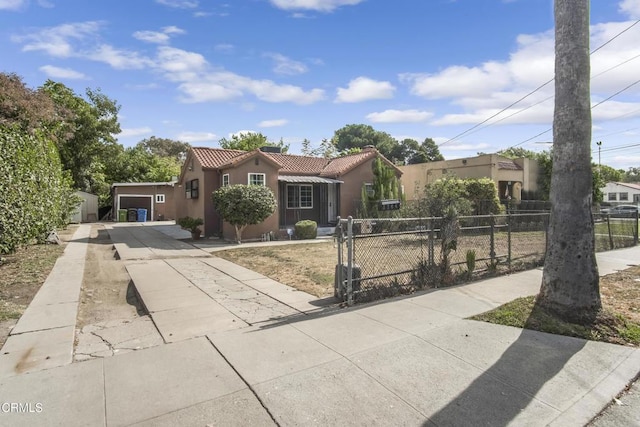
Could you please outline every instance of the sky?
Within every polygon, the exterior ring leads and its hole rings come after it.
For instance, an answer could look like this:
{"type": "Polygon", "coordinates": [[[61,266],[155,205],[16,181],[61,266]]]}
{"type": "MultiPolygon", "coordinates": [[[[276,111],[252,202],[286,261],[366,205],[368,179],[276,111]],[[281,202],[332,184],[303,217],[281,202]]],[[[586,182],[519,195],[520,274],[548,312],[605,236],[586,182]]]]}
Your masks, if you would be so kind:
{"type": "MultiPolygon", "coordinates": [[[[538,152],[549,148],[552,139],[553,81],[514,105],[510,105],[554,78],[553,0],[37,0],[0,0],[0,72],[18,73],[29,87],[35,88],[52,78],[83,96],[86,88],[98,89],[121,106],[119,117],[122,131],[116,138],[127,147],[151,136],[181,140],[196,146],[219,147],[219,140],[244,131],[261,132],[271,140],[290,144],[290,153],[299,154],[305,137],[315,146],[346,124],[365,123],[400,140],[434,138],[446,159],[475,156],[478,152],[491,153],[514,145],[538,152]]],[[[640,0],[591,0],[593,159],[598,163],[597,141],[601,141],[600,162],[621,169],[640,166],[640,0]]]]}

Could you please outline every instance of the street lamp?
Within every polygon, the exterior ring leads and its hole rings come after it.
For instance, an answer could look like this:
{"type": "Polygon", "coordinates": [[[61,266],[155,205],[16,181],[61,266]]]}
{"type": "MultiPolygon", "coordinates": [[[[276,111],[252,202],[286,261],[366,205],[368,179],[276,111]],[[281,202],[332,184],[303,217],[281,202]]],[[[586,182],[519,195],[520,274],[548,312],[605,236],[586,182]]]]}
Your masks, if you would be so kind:
{"type": "Polygon", "coordinates": [[[598,173],[602,172],[601,171],[601,149],[602,141],[601,141],[596,142],[596,143],[598,147],[598,173]]]}

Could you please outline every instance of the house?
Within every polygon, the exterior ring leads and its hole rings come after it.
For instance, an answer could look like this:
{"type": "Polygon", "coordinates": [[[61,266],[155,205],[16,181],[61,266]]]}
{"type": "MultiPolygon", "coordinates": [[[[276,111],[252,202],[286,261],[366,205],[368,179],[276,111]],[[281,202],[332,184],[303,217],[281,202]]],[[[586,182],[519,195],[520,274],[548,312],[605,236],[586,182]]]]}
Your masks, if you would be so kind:
{"type": "Polygon", "coordinates": [[[373,182],[372,164],[376,158],[381,158],[400,177],[402,172],[373,147],[365,147],[361,152],[333,159],[283,154],[273,147],[265,147],[250,152],[224,149],[195,147],[188,152],[176,190],[176,213],[178,217],[190,216],[204,218],[204,236],[221,236],[226,239],[234,239],[235,231],[231,225],[223,222],[214,207],[211,196],[214,191],[223,186],[238,184],[265,185],[273,191],[278,205],[276,212],[260,224],[249,226],[243,232],[243,239],[259,239],[266,233],[292,228],[295,223],[301,220],[312,220],[317,222],[319,227],[335,225],[338,216],[345,217],[353,215],[360,198],[363,185],[373,182]]]}
{"type": "Polygon", "coordinates": [[[636,204],[640,203],[640,184],[636,183],[610,182],[602,189],[603,195],[603,202],[613,204],[617,203],[622,204],[636,204]]]}
{"type": "Polygon", "coordinates": [[[495,182],[500,199],[510,198],[515,200],[532,199],[538,189],[539,167],[537,161],[527,158],[511,159],[495,154],[483,154],[475,157],[431,162],[398,167],[402,172],[402,182],[407,200],[414,200],[419,198],[425,186],[446,175],[451,174],[463,179],[472,178],[490,178],[495,182]]]}
{"type": "Polygon", "coordinates": [[[118,219],[117,211],[132,208],[141,208],[147,210],[146,221],[157,220],[171,220],[176,219],[176,210],[174,194],[174,188],[176,181],[170,182],[152,182],[130,183],[114,183],[111,187],[113,202],[113,218],[116,222],[118,219]]]}
{"type": "Polygon", "coordinates": [[[76,211],[73,214],[71,218],[71,223],[81,223],[94,222],[98,220],[98,196],[93,194],[81,191],[77,191],[73,193],[81,199],[76,211]]]}

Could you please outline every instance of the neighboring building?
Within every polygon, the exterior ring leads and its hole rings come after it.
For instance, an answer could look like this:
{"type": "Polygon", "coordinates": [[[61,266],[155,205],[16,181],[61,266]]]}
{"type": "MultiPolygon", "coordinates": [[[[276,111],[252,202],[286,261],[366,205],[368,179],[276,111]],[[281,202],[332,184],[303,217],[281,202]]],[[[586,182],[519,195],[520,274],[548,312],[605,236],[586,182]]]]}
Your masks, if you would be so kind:
{"type": "Polygon", "coordinates": [[[71,221],[73,223],[81,223],[94,222],[98,220],[98,196],[93,194],[80,191],[76,191],[75,195],[81,198],[81,202],[79,204],[77,209],[72,216],[71,221]]]}
{"type": "Polygon", "coordinates": [[[448,174],[452,174],[462,179],[471,178],[489,178],[495,181],[500,199],[511,198],[515,200],[523,200],[523,195],[534,194],[538,189],[538,183],[539,167],[537,161],[525,158],[511,159],[494,154],[486,154],[475,157],[432,162],[402,166],[398,166],[402,173],[402,182],[407,200],[414,200],[419,198],[425,186],[448,174]]]}
{"type": "Polygon", "coordinates": [[[602,190],[603,194],[603,202],[613,204],[636,204],[640,203],[640,184],[636,183],[609,182],[602,190]]]}
{"type": "Polygon", "coordinates": [[[172,220],[176,219],[176,210],[174,192],[175,181],[171,182],[122,183],[115,183],[111,185],[113,201],[113,206],[112,217],[116,222],[118,218],[117,212],[121,209],[140,208],[147,209],[147,221],[156,220],[172,220]]]}
{"type": "Polygon", "coordinates": [[[247,227],[243,232],[243,239],[259,239],[266,233],[293,227],[296,222],[307,219],[316,221],[319,227],[335,225],[338,216],[346,217],[355,213],[356,202],[360,199],[363,185],[373,182],[372,162],[378,157],[395,170],[397,177],[401,176],[401,171],[372,147],[366,147],[359,153],[332,159],[283,154],[271,151],[270,147],[248,152],[235,150],[195,147],[188,152],[176,190],[176,208],[178,217],[186,216],[204,218],[204,236],[221,236],[226,239],[234,239],[235,232],[232,226],[223,222],[214,207],[210,194],[222,186],[240,184],[265,185],[272,190],[278,203],[277,211],[262,223],[247,227]]]}

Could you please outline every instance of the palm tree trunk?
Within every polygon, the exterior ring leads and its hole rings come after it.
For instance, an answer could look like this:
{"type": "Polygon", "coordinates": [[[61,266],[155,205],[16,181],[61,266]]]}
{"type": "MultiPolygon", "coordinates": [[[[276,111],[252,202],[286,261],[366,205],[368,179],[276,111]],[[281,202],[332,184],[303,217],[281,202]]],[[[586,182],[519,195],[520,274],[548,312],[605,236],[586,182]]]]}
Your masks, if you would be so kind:
{"type": "Polygon", "coordinates": [[[595,255],[594,228],[591,210],[592,202],[592,176],[590,146],[591,137],[590,72],[589,37],[589,0],[555,0],[555,55],[555,103],[553,133],[553,163],[550,198],[552,206],[548,235],[548,250],[546,255],[541,289],[537,302],[561,317],[581,321],[591,319],[600,309],[599,277],[595,255]]]}

